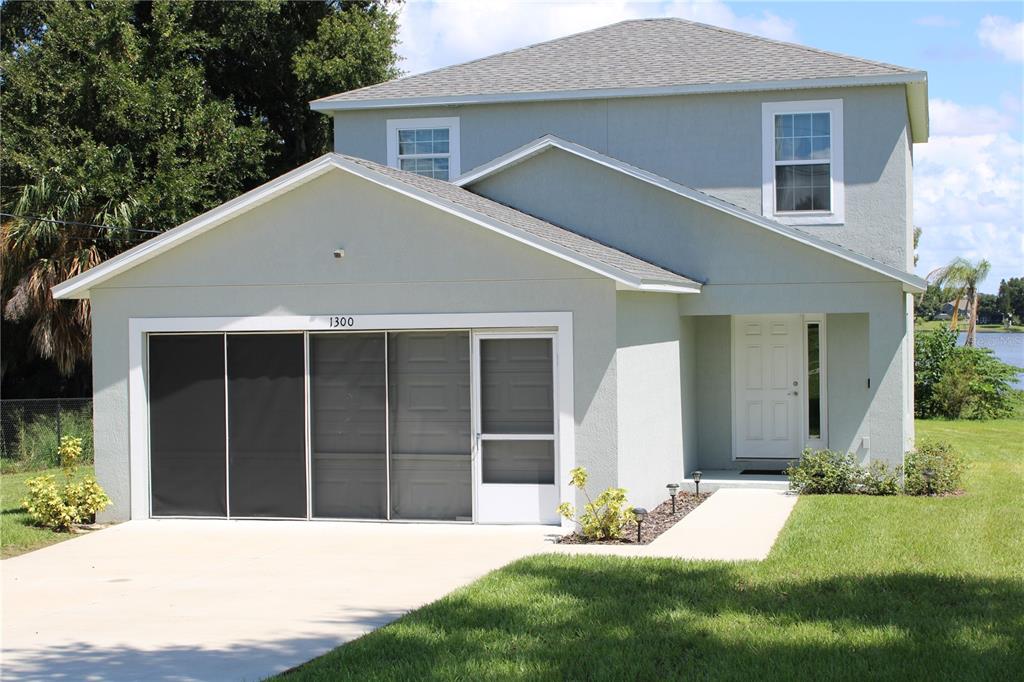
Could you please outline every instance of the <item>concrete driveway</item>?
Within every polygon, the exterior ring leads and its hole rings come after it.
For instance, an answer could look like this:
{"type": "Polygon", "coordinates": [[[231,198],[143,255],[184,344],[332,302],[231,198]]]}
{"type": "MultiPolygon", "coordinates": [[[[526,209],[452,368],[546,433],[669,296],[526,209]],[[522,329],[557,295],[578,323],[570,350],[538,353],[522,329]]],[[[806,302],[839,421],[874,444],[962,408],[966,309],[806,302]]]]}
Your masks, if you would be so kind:
{"type": "Polygon", "coordinates": [[[559,529],[550,527],[254,521],[208,521],[164,520],[126,523],[2,562],[3,680],[257,680],[307,661],[437,598],[521,556],[551,549],[550,540],[559,529]]]}

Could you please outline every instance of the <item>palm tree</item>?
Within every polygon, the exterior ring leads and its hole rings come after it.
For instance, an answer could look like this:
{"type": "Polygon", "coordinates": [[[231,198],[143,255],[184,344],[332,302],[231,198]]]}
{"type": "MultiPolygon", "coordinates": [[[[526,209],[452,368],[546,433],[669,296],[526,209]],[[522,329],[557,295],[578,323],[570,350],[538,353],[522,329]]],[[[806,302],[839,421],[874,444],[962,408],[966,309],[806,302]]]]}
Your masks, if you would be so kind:
{"type": "Polygon", "coordinates": [[[974,346],[975,342],[978,306],[978,285],[988,276],[990,269],[990,264],[987,260],[983,259],[974,264],[962,257],[957,257],[947,265],[936,270],[929,274],[928,279],[942,287],[951,295],[955,297],[954,309],[951,324],[951,330],[957,329],[959,307],[961,299],[966,300],[969,316],[967,335],[965,341],[965,345],[974,346]]]}
{"type": "Polygon", "coordinates": [[[38,355],[52,360],[63,375],[71,375],[78,361],[88,358],[90,350],[90,325],[88,300],[53,301],[50,288],[66,279],[90,268],[124,249],[132,239],[130,230],[98,230],[21,217],[33,216],[50,220],[71,220],[128,228],[136,214],[137,206],[131,202],[109,202],[99,206],[88,206],[90,193],[86,188],[57,188],[43,179],[33,184],[24,186],[11,211],[17,217],[5,218],[0,229],[0,254],[3,260],[2,287],[3,315],[8,321],[30,323],[31,346],[38,355]]]}

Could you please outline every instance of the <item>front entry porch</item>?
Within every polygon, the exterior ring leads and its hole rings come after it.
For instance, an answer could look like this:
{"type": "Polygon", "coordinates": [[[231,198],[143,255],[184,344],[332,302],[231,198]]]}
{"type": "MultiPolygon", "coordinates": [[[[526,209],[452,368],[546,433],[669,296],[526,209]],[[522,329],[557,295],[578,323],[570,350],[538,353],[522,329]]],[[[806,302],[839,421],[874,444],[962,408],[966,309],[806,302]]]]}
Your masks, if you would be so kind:
{"type": "MultiPolygon", "coordinates": [[[[694,328],[692,392],[694,406],[692,416],[696,440],[685,458],[685,485],[692,485],[691,472],[698,469],[704,472],[703,490],[778,482],[784,487],[785,477],[779,474],[807,448],[830,448],[829,368],[834,364],[842,369],[842,381],[849,377],[851,364],[867,375],[867,359],[863,347],[831,364],[828,360],[828,321],[835,316],[818,313],[763,315],[696,316],[690,319],[694,328]]],[[[848,406],[853,387],[844,387],[846,396],[836,401],[848,406]]],[[[866,336],[866,316],[856,316],[866,336]]],[[[867,396],[860,396],[865,410],[867,396]]]]}
{"type": "MultiPolygon", "coordinates": [[[[788,477],[783,473],[775,473],[779,471],[784,471],[784,467],[776,470],[761,470],[765,473],[756,473],[757,469],[721,469],[701,470],[701,477],[698,490],[703,493],[709,493],[724,489],[748,489],[788,491],[788,477]]],[[[692,470],[681,480],[680,489],[686,492],[697,492],[698,488],[692,470]]]]}

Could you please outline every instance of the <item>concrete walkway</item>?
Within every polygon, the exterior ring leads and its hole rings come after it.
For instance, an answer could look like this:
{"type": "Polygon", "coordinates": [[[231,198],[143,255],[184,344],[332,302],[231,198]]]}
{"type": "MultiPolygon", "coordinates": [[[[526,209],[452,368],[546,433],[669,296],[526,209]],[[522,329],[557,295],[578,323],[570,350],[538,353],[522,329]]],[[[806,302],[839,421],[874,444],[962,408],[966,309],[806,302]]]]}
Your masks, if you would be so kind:
{"type": "Polygon", "coordinates": [[[556,551],[574,554],[595,554],[699,560],[762,560],[767,556],[797,501],[797,496],[776,490],[737,488],[718,490],[699,506],[649,545],[638,546],[620,545],[554,545],[556,551]]]}
{"type": "Polygon", "coordinates": [[[4,680],[257,680],[299,664],[386,623],[520,557],[543,552],[589,553],[706,559],[756,559],[765,557],[796,499],[773,491],[721,490],[646,548],[553,545],[560,531],[553,527],[255,521],[133,521],[2,562],[2,676],[4,680]]]}

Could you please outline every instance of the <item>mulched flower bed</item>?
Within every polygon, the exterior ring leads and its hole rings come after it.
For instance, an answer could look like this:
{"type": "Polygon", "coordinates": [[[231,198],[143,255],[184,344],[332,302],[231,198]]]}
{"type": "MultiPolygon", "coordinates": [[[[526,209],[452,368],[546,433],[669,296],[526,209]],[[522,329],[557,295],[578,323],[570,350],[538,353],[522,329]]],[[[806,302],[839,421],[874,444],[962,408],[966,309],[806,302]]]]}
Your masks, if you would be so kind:
{"type": "MultiPolygon", "coordinates": [[[[670,528],[710,496],[710,493],[696,494],[684,492],[678,492],[676,498],[676,513],[672,514],[672,503],[670,498],[649,512],[641,527],[641,545],[648,544],[670,528]]],[[[638,544],[636,523],[629,523],[624,529],[618,538],[603,540],[591,540],[575,532],[560,538],[559,543],[566,544],[591,544],[634,545],[638,544]]]]}

